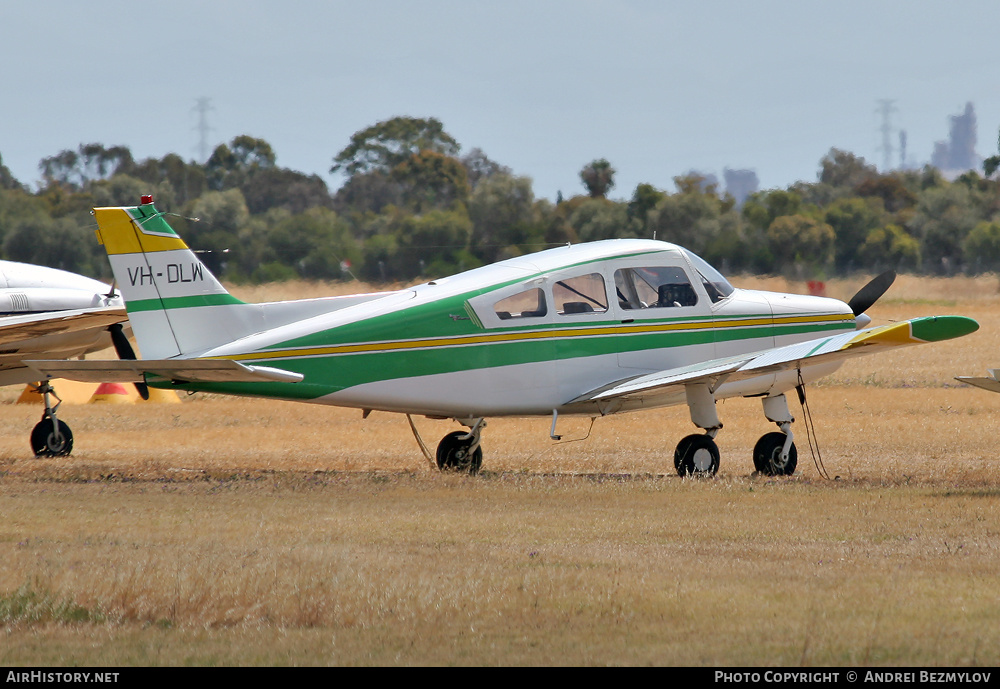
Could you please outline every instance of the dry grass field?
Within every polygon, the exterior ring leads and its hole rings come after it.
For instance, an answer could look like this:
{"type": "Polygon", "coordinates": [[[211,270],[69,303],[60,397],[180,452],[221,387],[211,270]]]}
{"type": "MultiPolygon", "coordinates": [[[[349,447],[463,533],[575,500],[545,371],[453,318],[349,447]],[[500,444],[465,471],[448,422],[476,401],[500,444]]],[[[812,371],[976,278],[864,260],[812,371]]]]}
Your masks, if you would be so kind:
{"type": "MultiPolygon", "coordinates": [[[[671,456],[678,438],[693,431],[686,409],[675,408],[597,420],[587,440],[552,443],[546,419],[494,419],[484,433],[484,472],[478,478],[439,474],[421,455],[404,417],[279,402],[195,395],[179,405],[84,405],[61,408],[77,439],[72,458],[31,459],[26,437],[41,408],[12,404],[20,390],[4,390],[0,399],[0,661],[5,665],[892,665],[997,665],[1000,661],[1000,462],[1000,395],[966,388],[952,379],[1000,365],[1000,295],[996,278],[938,280],[903,276],[871,312],[875,325],[912,316],[953,313],[977,318],[982,330],[962,340],[854,360],[810,390],[809,402],[828,479],[817,469],[806,442],[805,423],[796,423],[800,470],[788,479],[755,477],[749,453],[757,437],[771,430],[756,399],[720,402],[722,466],[715,480],[682,480],[674,475],[671,456]]],[[[296,298],[344,291],[327,285],[290,284],[233,291],[247,300],[296,298]]],[[[417,427],[432,447],[455,423],[417,419],[417,427]]],[[[782,280],[734,279],[739,286],[802,292],[782,280]]],[[[560,422],[567,440],[586,436],[589,420],[560,422]]],[[[828,283],[828,294],[847,299],[863,281],[828,283]]]]}

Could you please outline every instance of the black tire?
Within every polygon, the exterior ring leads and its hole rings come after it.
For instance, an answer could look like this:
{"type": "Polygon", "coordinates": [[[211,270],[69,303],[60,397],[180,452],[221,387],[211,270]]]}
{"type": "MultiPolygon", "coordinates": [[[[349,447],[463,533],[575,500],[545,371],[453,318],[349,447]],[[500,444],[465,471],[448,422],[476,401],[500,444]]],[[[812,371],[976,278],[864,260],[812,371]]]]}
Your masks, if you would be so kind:
{"type": "Polygon", "coordinates": [[[720,455],[717,445],[709,435],[693,434],[682,439],[675,450],[675,468],[680,477],[693,476],[707,477],[715,475],[718,471],[720,460],[720,455]]]}
{"type": "Polygon", "coordinates": [[[757,471],[768,476],[789,475],[793,474],[797,465],[797,450],[793,442],[790,449],[787,461],[782,463],[781,454],[786,438],[786,434],[779,432],[772,432],[761,437],[756,444],[753,451],[753,457],[754,465],[757,471]]]}
{"type": "Polygon", "coordinates": [[[60,437],[57,441],[55,431],[55,425],[51,417],[45,417],[33,429],[31,435],[31,447],[36,457],[43,457],[66,456],[71,453],[73,445],[73,437],[69,426],[60,420],[58,426],[60,437]]]}
{"type": "Polygon", "coordinates": [[[475,452],[469,454],[469,449],[473,443],[473,438],[463,439],[469,433],[462,431],[455,431],[445,436],[438,445],[436,456],[437,464],[441,471],[452,471],[474,475],[478,473],[482,464],[483,453],[481,446],[476,448],[475,452]]]}

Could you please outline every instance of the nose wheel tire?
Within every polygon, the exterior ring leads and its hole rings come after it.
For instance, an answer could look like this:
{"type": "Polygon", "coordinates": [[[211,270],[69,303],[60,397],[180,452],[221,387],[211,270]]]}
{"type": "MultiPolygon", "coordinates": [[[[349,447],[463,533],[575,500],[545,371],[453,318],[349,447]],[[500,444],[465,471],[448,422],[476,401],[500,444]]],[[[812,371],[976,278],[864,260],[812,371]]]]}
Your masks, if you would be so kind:
{"type": "Polygon", "coordinates": [[[31,447],[36,457],[44,457],[65,456],[71,453],[73,445],[73,437],[69,426],[62,421],[58,421],[58,433],[56,433],[56,425],[51,417],[45,417],[34,428],[31,434],[31,447]]]}
{"type": "Polygon", "coordinates": [[[787,459],[783,461],[781,457],[782,450],[787,436],[780,432],[772,432],[761,437],[756,444],[753,451],[753,459],[756,470],[762,474],[772,476],[793,474],[797,465],[797,452],[794,443],[791,445],[787,459]]]}
{"type": "Polygon", "coordinates": [[[462,431],[455,431],[445,436],[438,445],[436,459],[439,469],[443,471],[453,471],[473,475],[478,473],[481,467],[483,455],[481,446],[477,446],[474,451],[469,452],[475,442],[475,438],[467,437],[469,433],[462,431]]]}
{"type": "Polygon", "coordinates": [[[720,453],[715,441],[709,435],[694,434],[685,437],[679,442],[675,451],[674,462],[678,475],[682,477],[690,476],[707,477],[715,475],[719,469],[720,453]]]}

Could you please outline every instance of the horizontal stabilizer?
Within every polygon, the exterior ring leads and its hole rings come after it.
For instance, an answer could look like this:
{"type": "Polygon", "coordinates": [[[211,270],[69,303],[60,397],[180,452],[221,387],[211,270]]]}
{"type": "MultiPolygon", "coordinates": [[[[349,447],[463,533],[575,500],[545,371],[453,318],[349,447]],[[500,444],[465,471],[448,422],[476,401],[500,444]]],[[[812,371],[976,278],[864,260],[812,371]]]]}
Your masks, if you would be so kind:
{"type": "Polygon", "coordinates": [[[227,359],[187,359],[141,360],[72,360],[24,361],[26,365],[42,374],[46,378],[62,378],[87,382],[116,382],[125,383],[146,382],[146,376],[181,382],[300,382],[305,377],[301,374],[270,367],[248,365],[227,359]]]}

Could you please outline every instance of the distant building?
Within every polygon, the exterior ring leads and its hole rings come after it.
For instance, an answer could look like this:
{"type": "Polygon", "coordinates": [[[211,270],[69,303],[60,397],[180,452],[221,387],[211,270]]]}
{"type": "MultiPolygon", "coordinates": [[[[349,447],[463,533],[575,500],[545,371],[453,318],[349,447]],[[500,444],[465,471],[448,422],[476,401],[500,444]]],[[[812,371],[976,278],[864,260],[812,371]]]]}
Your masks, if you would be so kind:
{"type": "Polygon", "coordinates": [[[950,116],[950,126],[949,137],[947,141],[939,141],[935,143],[931,159],[931,164],[943,172],[946,177],[953,177],[971,169],[978,169],[982,163],[982,157],[974,150],[977,142],[977,129],[976,118],[973,104],[968,102],[963,113],[958,115],[950,116]]]}
{"type": "Polygon", "coordinates": [[[726,190],[736,201],[740,207],[749,195],[759,189],[759,181],[755,171],[747,169],[734,170],[726,167],[723,172],[726,190]]]}

